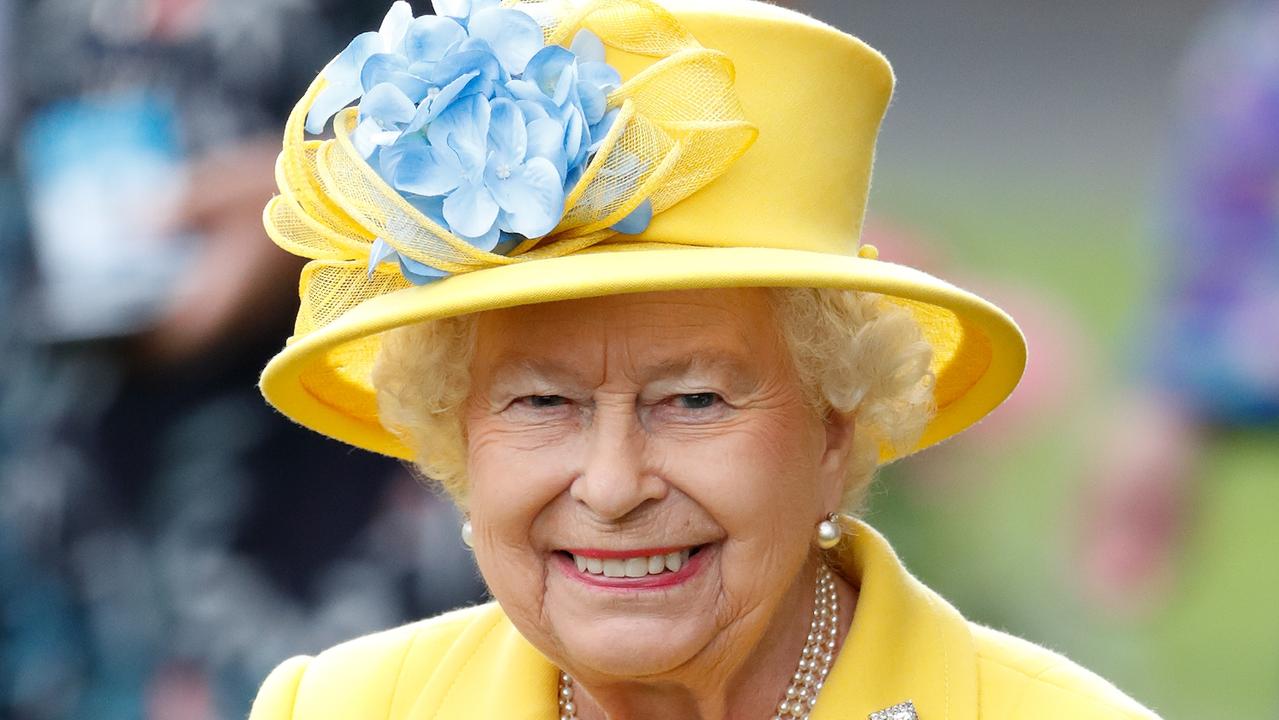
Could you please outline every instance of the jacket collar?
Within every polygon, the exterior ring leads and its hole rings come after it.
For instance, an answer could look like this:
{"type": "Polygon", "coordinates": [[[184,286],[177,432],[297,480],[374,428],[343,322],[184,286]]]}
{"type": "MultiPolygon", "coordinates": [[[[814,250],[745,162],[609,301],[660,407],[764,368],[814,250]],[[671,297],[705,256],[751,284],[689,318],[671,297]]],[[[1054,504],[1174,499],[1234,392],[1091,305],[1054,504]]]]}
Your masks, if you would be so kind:
{"type": "MultiPolygon", "coordinates": [[[[977,720],[977,684],[975,651],[967,622],[947,602],[909,575],[884,538],[866,524],[852,520],[852,536],[831,560],[838,572],[860,589],[852,625],[814,709],[811,720],[866,720],[873,713],[909,700],[914,704],[920,720],[977,720]]],[[[401,675],[399,687],[424,687],[416,697],[396,697],[413,705],[407,717],[445,720],[498,717],[525,720],[544,720],[558,716],[555,702],[558,670],[520,635],[497,606],[492,604],[467,628],[444,656],[432,666],[425,687],[401,675]]]]}
{"type": "Polygon", "coordinates": [[[839,553],[837,571],[860,589],[851,627],[811,716],[812,720],[865,720],[873,713],[906,701],[913,702],[920,720],[977,720],[977,685],[975,649],[967,621],[951,606],[909,574],[883,537],[863,522],[854,522],[852,539],[839,553]]]}

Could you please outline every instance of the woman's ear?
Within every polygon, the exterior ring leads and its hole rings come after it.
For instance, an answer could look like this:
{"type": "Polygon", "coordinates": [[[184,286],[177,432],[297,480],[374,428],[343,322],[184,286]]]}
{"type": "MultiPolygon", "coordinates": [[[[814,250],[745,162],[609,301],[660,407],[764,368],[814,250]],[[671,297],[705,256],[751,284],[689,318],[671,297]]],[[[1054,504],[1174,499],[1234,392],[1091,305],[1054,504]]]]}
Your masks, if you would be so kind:
{"type": "Polygon", "coordinates": [[[832,511],[837,509],[843,496],[856,428],[855,413],[828,409],[823,420],[825,435],[825,447],[819,466],[820,477],[827,505],[832,511]]]}

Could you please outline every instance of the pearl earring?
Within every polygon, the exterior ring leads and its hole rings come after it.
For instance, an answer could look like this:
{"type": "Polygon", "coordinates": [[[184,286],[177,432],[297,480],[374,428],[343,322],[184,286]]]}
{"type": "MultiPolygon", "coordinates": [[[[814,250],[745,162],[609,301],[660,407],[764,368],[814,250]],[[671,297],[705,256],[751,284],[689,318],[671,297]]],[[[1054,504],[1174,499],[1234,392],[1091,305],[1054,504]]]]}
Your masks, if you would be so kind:
{"type": "Polygon", "coordinates": [[[817,525],[817,544],[821,549],[826,550],[832,549],[838,545],[842,539],[843,530],[839,522],[838,516],[834,513],[831,513],[817,525]]]}
{"type": "Polygon", "coordinates": [[[474,548],[473,539],[472,526],[471,521],[468,519],[461,524],[461,536],[463,544],[469,548],[474,548]]]}

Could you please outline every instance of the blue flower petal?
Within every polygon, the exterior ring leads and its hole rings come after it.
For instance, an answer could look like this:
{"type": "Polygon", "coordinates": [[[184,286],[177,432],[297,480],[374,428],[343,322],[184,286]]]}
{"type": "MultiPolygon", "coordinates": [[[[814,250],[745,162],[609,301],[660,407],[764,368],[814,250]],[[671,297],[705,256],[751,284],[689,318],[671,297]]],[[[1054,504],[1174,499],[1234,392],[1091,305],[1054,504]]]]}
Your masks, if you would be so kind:
{"type": "Polygon", "coordinates": [[[505,177],[500,177],[491,166],[486,173],[485,181],[498,205],[505,211],[508,224],[504,229],[532,238],[544,236],[553,230],[563,216],[564,192],[561,178],[554,165],[544,158],[534,157],[505,177]]]}
{"type": "Polygon", "coordinates": [[[378,31],[382,44],[382,50],[386,52],[400,52],[407,29],[413,21],[413,14],[409,3],[403,0],[398,0],[392,4],[378,31]]]}
{"type": "Polygon", "coordinates": [[[412,102],[416,103],[420,102],[425,98],[431,87],[428,82],[420,77],[406,72],[393,74],[389,81],[401,90],[412,102]]]}
{"type": "Polygon", "coordinates": [[[468,176],[474,178],[482,171],[488,154],[487,141],[490,117],[490,105],[487,99],[479,95],[470,95],[454,102],[427,126],[427,137],[432,145],[451,148],[456,152],[461,163],[468,176]]]}
{"type": "Polygon", "coordinates": [[[423,285],[447,277],[449,273],[409,258],[397,253],[401,272],[404,277],[415,285],[423,285]]]}
{"type": "Polygon", "coordinates": [[[576,32],[569,49],[577,56],[579,63],[603,63],[605,59],[605,49],[603,43],[597,35],[588,29],[583,28],[576,32]]]}
{"type": "Polygon", "coordinates": [[[411,62],[408,68],[408,72],[422,78],[428,79],[432,77],[436,61],[418,61],[411,62]]]}
{"type": "Polygon", "coordinates": [[[517,105],[525,117],[530,122],[535,119],[550,118],[557,115],[556,108],[552,105],[548,108],[546,104],[550,100],[544,98],[545,102],[530,100],[517,100],[517,105]]]}
{"type": "Polygon", "coordinates": [[[375,271],[376,266],[394,257],[398,257],[396,250],[380,237],[377,237],[371,246],[369,260],[367,268],[367,276],[371,279],[375,271]]]}
{"type": "Polygon", "coordinates": [[[490,99],[507,99],[513,101],[517,99],[506,89],[505,84],[494,84],[491,92],[490,99]]]}
{"type": "Polygon", "coordinates": [[[602,144],[604,139],[610,131],[620,113],[620,108],[615,108],[606,112],[599,122],[589,127],[592,142],[588,150],[589,154],[597,151],[602,144]]]}
{"type": "Polygon", "coordinates": [[[562,180],[565,178],[567,167],[567,158],[563,150],[562,139],[564,135],[564,129],[558,121],[549,117],[535,119],[528,123],[526,130],[527,136],[527,144],[526,157],[540,157],[550,160],[555,166],[562,180]]]}
{"type": "Polygon", "coordinates": [[[565,113],[564,122],[563,150],[570,165],[576,164],[580,161],[579,156],[585,149],[583,145],[583,132],[585,128],[581,112],[574,108],[570,108],[570,112],[565,113]]]}
{"type": "Polygon", "coordinates": [[[307,132],[314,134],[322,133],[329,119],[345,106],[361,96],[360,74],[364,64],[369,57],[381,49],[381,39],[376,32],[366,32],[355,37],[351,42],[322,72],[327,84],[317,96],[307,116],[305,128],[307,132]]]}
{"type": "Polygon", "coordinates": [[[487,235],[493,227],[496,221],[499,207],[489,189],[483,183],[467,184],[462,185],[444,200],[443,213],[449,228],[456,233],[465,237],[476,238],[487,235]]]}
{"type": "Polygon", "coordinates": [[[444,196],[425,196],[409,195],[405,197],[413,207],[439,225],[443,227],[449,226],[443,215],[444,196]]]}
{"type": "MultiPolygon", "coordinates": [[[[439,111],[441,111],[457,98],[470,93],[473,85],[472,80],[480,76],[480,71],[471,71],[461,75],[441,88],[433,101],[432,107],[439,105],[439,111]]],[[[433,114],[438,115],[438,111],[433,114]]]]}
{"type": "Polygon", "coordinates": [[[372,137],[374,133],[382,131],[376,120],[372,118],[366,118],[358,123],[351,136],[352,142],[355,148],[360,155],[367,158],[371,155],[376,145],[372,137]]]}
{"type": "Polygon", "coordinates": [[[455,53],[481,52],[492,58],[492,62],[484,66],[483,76],[485,80],[492,83],[505,82],[511,79],[511,75],[503,66],[494,49],[487,40],[477,37],[469,37],[455,49],[455,53]]]}
{"type": "Polygon", "coordinates": [[[478,76],[478,70],[460,76],[422,101],[419,105],[416,114],[405,129],[406,134],[416,132],[433,120],[457,98],[461,95],[470,80],[478,76]]]}
{"type": "Polygon", "coordinates": [[[445,86],[464,74],[478,72],[479,76],[471,81],[477,85],[476,90],[486,95],[491,94],[490,88],[501,76],[500,63],[494,55],[483,50],[458,50],[436,63],[429,78],[431,82],[437,86],[445,86]]]}
{"type": "Polygon", "coordinates": [[[646,199],[623,219],[610,227],[622,234],[628,234],[632,235],[639,234],[646,230],[651,221],[653,213],[651,201],[646,199]]]}
{"type": "Polygon", "coordinates": [[[376,53],[367,60],[361,73],[361,83],[365,93],[381,83],[390,83],[401,89],[413,102],[420,102],[430,88],[426,80],[408,72],[408,63],[401,55],[388,53],[376,53]]]}
{"type": "Polygon", "coordinates": [[[549,100],[548,96],[542,92],[538,85],[530,80],[520,79],[513,79],[504,84],[507,90],[516,100],[540,101],[544,99],[549,100]]]}
{"type": "Polygon", "coordinates": [[[367,58],[360,72],[360,79],[363,90],[366,92],[379,83],[388,82],[391,73],[407,71],[408,63],[404,57],[395,53],[378,52],[373,54],[367,58]]]}
{"type": "Polygon", "coordinates": [[[415,19],[408,29],[404,41],[404,49],[406,58],[411,64],[425,62],[434,63],[439,61],[453,48],[465,40],[467,36],[466,30],[454,20],[446,17],[427,15],[415,19]]]}
{"type": "Polygon", "coordinates": [[[556,105],[563,107],[573,99],[575,99],[575,92],[577,84],[577,68],[574,62],[563,67],[560,75],[556,82],[554,92],[551,96],[556,105]]]}
{"type": "Polygon", "coordinates": [[[455,19],[464,25],[468,24],[468,19],[483,10],[499,6],[501,0],[433,0],[432,4],[437,14],[444,15],[455,19]]]}
{"type": "Polygon", "coordinates": [[[388,184],[392,184],[398,164],[405,154],[411,152],[424,151],[428,147],[425,137],[418,135],[402,136],[390,145],[381,148],[377,154],[377,169],[379,174],[388,184]]]}
{"type": "Polygon", "coordinates": [[[607,94],[621,86],[622,80],[619,72],[611,66],[602,62],[578,62],[579,81],[591,83],[607,94]]]}
{"type": "Polygon", "coordinates": [[[463,171],[455,153],[449,147],[428,146],[424,143],[413,147],[403,153],[397,164],[392,185],[398,190],[425,196],[443,195],[456,189],[463,181],[463,171]]]}
{"type": "Polygon", "coordinates": [[[401,89],[392,83],[387,82],[376,85],[364,95],[359,104],[359,114],[362,120],[368,118],[375,119],[383,130],[389,130],[412,120],[416,112],[416,105],[401,89]]]}
{"type": "Polygon", "coordinates": [[[432,0],[432,6],[437,14],[460,20],[465,20],[470,14],[472,9],[470,0],[432,0]]]}
{"type": "Polygon", "coordinates": [[[572,65],[575,61],[574,55],[565,48],[555,45],[550,45],[544,47],[533,56],[526,66],[523,79],[533,82],[548,97],[553,97],[558,82],[566,66],[572,65]]]}
{"type": "Polygon", "coordinates": [[[606,97],[603,91],[591,84],[579,81],[577,85],[578,94],[587,125],[594,125],[602,119],[607,109],[606,97]]]}
{"type": "Polygon", "coordinates": [[[584,173],[585,167],[584,165],[581,165],[570,168],[566,175],[564,185],[567,194],[569,188],[575,187],[584,173]]]}
{"type": "Polygon", "coordinates": [[[498,243],[489,251],[496,254],[507,255],[523,242],[524,238],[517,234],[501,231],[498,243]]]}
{"type": "Polygon", "coordinates": [[[563,112],[553,101],[539,90],[536,85],[522,81],[511,81],[505,86],[515,92],[517,104],[528,121],[542,117],[559,118],[563,112]]]}
{"type": "Polygon", "coordinates": [[[528,139],[524,116],[514,101],[503,99],[497,99],[491,102],[491,116],[488,135],[490,154],[488,164],[498,163],[513,166],[523,162],[527,151],[528,139]]]}
{"type": "Polygon", "coordinates": [[[522,74],[530,59],[545,46],[541,28],[534,19],[520,10],[509,8],[494,7],[471,14],[468,29],[471,38],[486,40],[507,72],[514,75],[522,74]]]}
{"type": "Polygon", "coordinates": [[[485,234],[477,237],[468,237],[464,235],[458,235],[474,247],[484,251],[490,251],[500,242],[502,231],[496,222],[485,234]]]}
{"type": "Polygon", "coordinates": [[[372,118],[366,118],[359,122],[351,137],[353,145],[359,154],[366,159],[370,158],[373,152],[381,145],[385,145],[393,142],[398,133],[384,131],[376,120],[372,118]]]}

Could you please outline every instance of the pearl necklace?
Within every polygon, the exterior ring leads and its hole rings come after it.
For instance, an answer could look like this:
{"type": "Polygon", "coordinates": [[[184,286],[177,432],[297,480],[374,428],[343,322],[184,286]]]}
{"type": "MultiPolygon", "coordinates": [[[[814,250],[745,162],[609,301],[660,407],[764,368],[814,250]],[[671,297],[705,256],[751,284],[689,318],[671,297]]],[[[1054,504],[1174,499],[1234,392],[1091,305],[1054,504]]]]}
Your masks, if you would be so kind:
{"type": "MultiPolygon", "coordinates": [[[[819,567],[816,598],[810,628],[797,669],[776,708],[771,720],[807,720],[834,660],[837,643],[839,605],[834,577],[824,564],[819,567]]],[[[577,720],[572,679],[567,673],[561,672],[559,677],[558,702],[561,720],[577,720]]]]}

